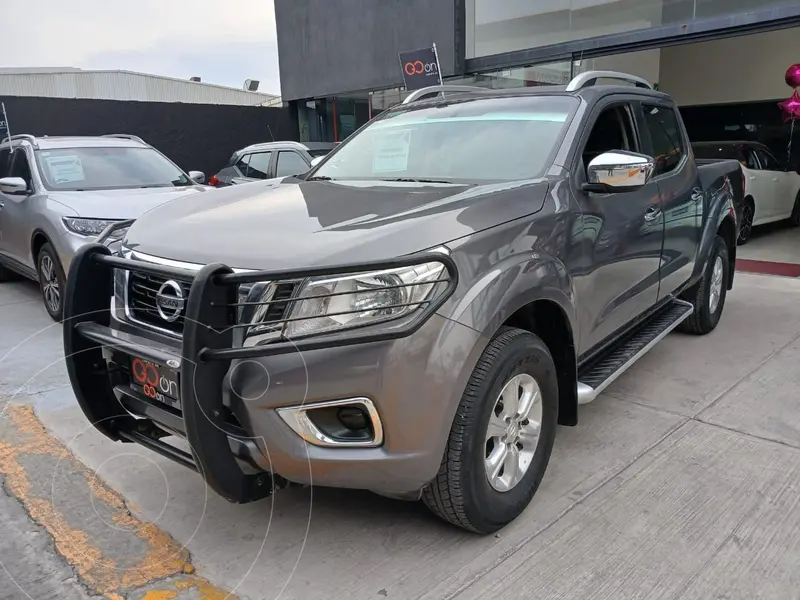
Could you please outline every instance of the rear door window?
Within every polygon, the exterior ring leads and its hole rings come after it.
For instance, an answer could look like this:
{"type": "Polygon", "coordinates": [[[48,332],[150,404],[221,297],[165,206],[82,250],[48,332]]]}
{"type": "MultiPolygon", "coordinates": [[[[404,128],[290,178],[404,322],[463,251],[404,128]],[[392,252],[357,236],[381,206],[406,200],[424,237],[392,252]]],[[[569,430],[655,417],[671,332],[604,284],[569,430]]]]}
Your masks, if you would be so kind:
{"type": "Polygon", "coordinates": [[[250,157],[247,169],[246,177],[260,179],[265,179],[269,177],[269,168],[272,152],[262,152],[250,155],[250,157]]]}
{"type": "Polygon", "coordinates": [[[758,156],[759,161],[761,165],[764,170],[775,171],[779,171],[781,169],[776,159],[768,152],[758,147],[755,151],[758,156]]]}
{"type": "Polygon", "coordinates": [[[297,153],[293,151],[282,151],[278,153],[278,158],[276,172],[276,177],[283,177],[287,176],[298,175],[308,171],[309,167],[305,160],[297,153]]]}
{"type": "Polygon", "coordinates": [[[673,109],[666,107],[643,104],[643,111],[646,125],[650,134],[652,149],[656,165],[655,177],[673,171],[681,161],[686,151],[678,119],[673,109]]]}

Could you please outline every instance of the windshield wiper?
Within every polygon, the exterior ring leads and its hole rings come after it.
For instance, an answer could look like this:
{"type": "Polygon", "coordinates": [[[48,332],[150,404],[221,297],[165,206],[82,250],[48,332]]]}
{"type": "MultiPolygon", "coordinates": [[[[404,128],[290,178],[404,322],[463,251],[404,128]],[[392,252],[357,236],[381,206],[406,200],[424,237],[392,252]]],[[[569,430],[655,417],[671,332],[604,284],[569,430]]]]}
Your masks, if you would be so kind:
{"type": "Polygon", "coordinates": [[[333,178],[332,178],[328,176],[314,176],[306,178],[306,181],[333,181],[333,178]]]}
{"type": "Polygon", "coordinates": [[[382,178],[381,181],[400,182],[432,183],[449,184],[454,182],[447,180],[438,180],[434,179],[416,178],[398,177],[396,178],[382,178]]]}

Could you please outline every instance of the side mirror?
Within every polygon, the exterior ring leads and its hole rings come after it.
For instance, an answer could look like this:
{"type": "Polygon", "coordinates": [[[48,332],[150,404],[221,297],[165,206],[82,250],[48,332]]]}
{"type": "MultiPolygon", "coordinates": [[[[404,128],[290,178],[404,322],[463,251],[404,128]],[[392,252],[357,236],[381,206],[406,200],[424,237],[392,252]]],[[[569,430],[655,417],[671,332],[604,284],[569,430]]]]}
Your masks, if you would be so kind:
{"type": "Polygon", "coordinates": [[[10,195],[26,195],[28,192],[28,186],[24,179],[17,177],[5,177],[0,179],[0,191],[10,195]]]}
{"type": "Polygon", "coordinates": [[[189,171],[188,176],[194,181],[199,184],[203,184],[205,181],[205,174],[200,171],[189,171]]]}
{"type": "Polygon", "coordinates": [[[582,185],[583,190],[589,192],[604,193],[625,192],[640,189],[646,185],[652,177],[655,167],[655,160],[650,156],[621,150],[606,152],[594,158],[588,165],[588,182],[582,185]]]}
{"type": "Polygon", "coordinates": [[[317,165],[322,161],[324,157],[322,156],[317,156],[312,159],[310,165],[311,167],[315,167],[317,165]]]}

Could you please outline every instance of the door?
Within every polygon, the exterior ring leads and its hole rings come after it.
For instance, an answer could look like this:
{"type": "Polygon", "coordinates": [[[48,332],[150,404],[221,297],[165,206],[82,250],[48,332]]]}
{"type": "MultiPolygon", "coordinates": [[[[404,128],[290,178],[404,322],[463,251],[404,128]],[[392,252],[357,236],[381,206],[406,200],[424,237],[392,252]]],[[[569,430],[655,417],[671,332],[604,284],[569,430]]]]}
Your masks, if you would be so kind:
{"type": "MultiPolygon", "coordinates": [[[[0,192],[0,252],[5,257],[30,268],[34,268],[30,255],[30,231],[28,210],[30,205],[29,195],[13,195],[0,192]]],[[[9,177],[19,177],[26,181],[29,191],[33,188],[30,168],[25,149],[18,145],[10,154],[8,150],[0,150],[0,176],[9,177]]]]}
{"type": "Polygon", "coordinates": [[[664,243],[661,258],[659,300],[663,299],[679,290],[690,278],[694,270],[702,234],[703,191],[696,165],[689,155],[689,141],[676,110],[670,103],[643,102],[641,114],[646,142],[646,153],[654,157],[656,165],[652,181],[657,185],[664,217],[664,243]]]}
{"type": "Polygon", "coordinates": [[[275,177],[284,177],[303,174],[309,170],[310,166],[308,162],[297,152],[290,150],[278,151],[275,173],[275,177]]]}
{"type": "Polygon", "coordinates": [[[573,269],[581,328],[580,352],[584,354],[596,348],[656,304],[659,285],[659,269],[664,232],[664,223],[658,186],[652,181],[639,190],[608,194],[586,193],[580,187],[587,179],[586,167],[592,159],[605,152],[615,150],[641,151],[639,122],[634,116],[638,106],[633,99],[622,99],[607,101],[595,108],[581,142],[581,148],[573,166],[573,192],[582,211],[583,233],[581,265],[573,269]]]}
{"type": "Polygon", "coordinates": [[[768,150],[759,147],[755,149],[762,170],[764,190],[769,200],[769,209],[766,217],[773,219],[788,218],[792,212],[795,198],[790,195],[790,183],[788,175],[785,169],[768,150]]]}

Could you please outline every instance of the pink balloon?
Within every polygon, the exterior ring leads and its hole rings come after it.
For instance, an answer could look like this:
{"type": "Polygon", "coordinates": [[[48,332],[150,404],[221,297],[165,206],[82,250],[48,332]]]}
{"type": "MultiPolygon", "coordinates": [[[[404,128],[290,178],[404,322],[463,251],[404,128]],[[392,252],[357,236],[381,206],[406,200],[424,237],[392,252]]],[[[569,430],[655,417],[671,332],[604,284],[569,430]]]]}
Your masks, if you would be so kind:
{"type": "Polygon", "coordinates": [[[785,121],[790,121],[796,119],[800,119],[800,93],[796,90],[790,98],[777,104],[783,112],[785,121]]]}
{"type": "Polygon", "coordinates": [[[792,64],[787,70],[785,76],[785,80],[788,85],[793,88],[796,88],[800,87],[800,64],[792,64]]]}

